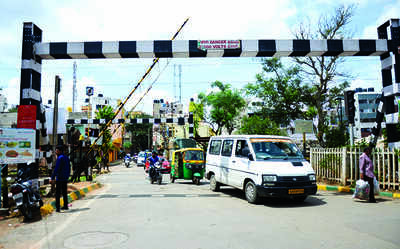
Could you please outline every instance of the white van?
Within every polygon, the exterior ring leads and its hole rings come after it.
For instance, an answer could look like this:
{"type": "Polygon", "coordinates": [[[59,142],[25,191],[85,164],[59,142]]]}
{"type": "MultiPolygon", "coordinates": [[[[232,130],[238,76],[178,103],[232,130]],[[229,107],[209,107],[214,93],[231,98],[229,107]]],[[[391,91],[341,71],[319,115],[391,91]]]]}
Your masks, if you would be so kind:
{"type": "Polygon", "coordinates": [[[260,135],[230,135],[228,136],[215,136],[210,139],[207,152],[206,165],[206,176],[210,181],[210,189],[213,191],[218,191],[221,185],[227,185],[244,190],[247,201],[251,203],[256,203],[260,197],[267,197],[271,196],[292,198],[297,201],[304,201],[308,195],[316,194],[317,190],[315,173],[311,166],[304,158],[301,152],[289,137],[260,135]]]}

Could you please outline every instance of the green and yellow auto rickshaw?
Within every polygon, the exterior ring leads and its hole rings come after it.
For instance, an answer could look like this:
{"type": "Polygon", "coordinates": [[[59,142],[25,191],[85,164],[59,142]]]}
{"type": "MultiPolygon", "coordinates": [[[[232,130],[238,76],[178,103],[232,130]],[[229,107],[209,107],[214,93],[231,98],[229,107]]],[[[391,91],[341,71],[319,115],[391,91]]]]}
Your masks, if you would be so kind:
{"type": "Polygon", "coordinates": [[[172,155],[171,168],[171,181],[173,184],[176,179],[192,180],[194,184],[200,185],[200,180],[204,178],[205,165],[204,154],[202,149],[198,148],[186,148],[174,151],[172,155]]]}

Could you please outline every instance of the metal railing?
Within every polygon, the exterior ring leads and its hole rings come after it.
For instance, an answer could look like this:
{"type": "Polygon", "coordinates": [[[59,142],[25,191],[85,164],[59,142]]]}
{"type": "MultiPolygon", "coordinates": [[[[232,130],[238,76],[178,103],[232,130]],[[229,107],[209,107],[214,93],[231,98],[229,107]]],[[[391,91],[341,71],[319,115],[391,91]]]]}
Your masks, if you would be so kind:
{"type": "MultiPolygon", "coordinates": [[[[323,149],[319,148],[311,148],[310,157],[310,162],[317,175],[317,179],[321,181],[326,181],[335,183],[339,183],[343,185],[353,185],[360,177],[359,162],[359,158],[362,153],[361,148],[327,148],[323,149]]],[[[399,189],[399,153],[390,149],[375,149],[372,153],[372,158],[374,166],[375,175],[382,189],[389,190],[399,189]]]]}

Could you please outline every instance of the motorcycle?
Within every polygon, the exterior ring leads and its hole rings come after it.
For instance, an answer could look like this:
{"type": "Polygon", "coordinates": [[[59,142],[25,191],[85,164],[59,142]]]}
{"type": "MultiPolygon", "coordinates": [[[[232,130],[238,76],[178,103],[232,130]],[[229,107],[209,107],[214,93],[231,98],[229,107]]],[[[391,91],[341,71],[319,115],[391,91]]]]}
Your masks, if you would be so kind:
{"type": "Polygon", "coordinates": [[[41,198],[39,193],[32,188],[32,181],[23,174],[25,173],[23,169],[19,169],[17,175],[16,182],[10,186],[10,191],[15,202],[16,206],[25,217],[27,219],[32,219],[36,210],[38,212],[43,205],[43,202],[41,198]]]}
{"type": "Polygon", "coordinates": [[[129,156],[125,156],[124,161],[125,166],[128,168],[130,165],[131,158],[129,156]]]}
{"type": "Polygon", "coordinates": [[[162,172],[161,174],[162,168],[160,162],[157,162],[153,165],[155,166],[150,166],[149,173],[150,180],[151,184],[152,184],[157,181],[160,186],[162,182],[162,172]]]}

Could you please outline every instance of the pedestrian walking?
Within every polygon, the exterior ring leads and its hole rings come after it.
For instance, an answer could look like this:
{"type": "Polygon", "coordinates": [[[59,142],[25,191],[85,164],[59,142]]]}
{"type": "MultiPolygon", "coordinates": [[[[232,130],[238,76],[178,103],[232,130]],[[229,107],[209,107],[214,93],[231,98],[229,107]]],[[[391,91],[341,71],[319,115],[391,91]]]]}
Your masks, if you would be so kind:
{"type": "Polygon", "coordinates": [[[364,153],[360,156],[359,161],[360,174],[360,178],[369,183],[369,202],[373,203],[377,203],[376,202],[374,194],[374,168],[373,163],[370,157],[371,151],[372,150],[368,147],[364,149],[364,153]]]}
{"type": "Polygon", "coordinates": [[[52,174],[51,179],[51,183],[55,183],[54,182],[55,179],[56,191],[56,196],[55,194],[56,202],[56,212],[60,212],[60,196],[62,193],[64,205],[62,209],[64,210],[68,210],[68,206],[67,185],[70,174],[70,161],[68,157],[69,156],[64,155],[64,150],[63,146],[57,146],[55,151],[57,156],[56,165],[52,174]]]}

